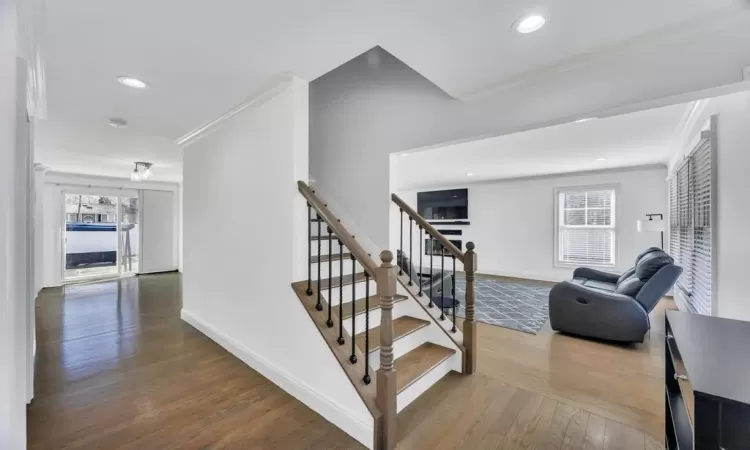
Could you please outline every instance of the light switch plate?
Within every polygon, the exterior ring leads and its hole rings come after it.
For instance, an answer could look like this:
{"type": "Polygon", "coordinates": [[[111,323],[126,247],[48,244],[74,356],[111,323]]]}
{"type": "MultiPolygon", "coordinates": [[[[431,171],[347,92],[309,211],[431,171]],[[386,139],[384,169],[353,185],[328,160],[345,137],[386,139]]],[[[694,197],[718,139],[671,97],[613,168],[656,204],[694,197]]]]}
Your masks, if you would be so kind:
{"type": "Polygon", "coordinates": [[[750,81],[750,66],[744,67],[743,78],[745,81],[750,81]]]}

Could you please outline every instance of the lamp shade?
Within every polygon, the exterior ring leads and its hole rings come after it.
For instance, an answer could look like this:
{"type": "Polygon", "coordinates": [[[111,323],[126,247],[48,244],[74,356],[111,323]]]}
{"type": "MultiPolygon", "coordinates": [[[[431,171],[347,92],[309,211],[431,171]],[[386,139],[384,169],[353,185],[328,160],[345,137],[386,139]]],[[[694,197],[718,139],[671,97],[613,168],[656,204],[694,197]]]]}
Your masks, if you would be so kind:
{"type": "Polygon", "coordinates": [[[637,228],[638,232],[661,232],[665,231],[665,220],[637,220],[637,228]]]}

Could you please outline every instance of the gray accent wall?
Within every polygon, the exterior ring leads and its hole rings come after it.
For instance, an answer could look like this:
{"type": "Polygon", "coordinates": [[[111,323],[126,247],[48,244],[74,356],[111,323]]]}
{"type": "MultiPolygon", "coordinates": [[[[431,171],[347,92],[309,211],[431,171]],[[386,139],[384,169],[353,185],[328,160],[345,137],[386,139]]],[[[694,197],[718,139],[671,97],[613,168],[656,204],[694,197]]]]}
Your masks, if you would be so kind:
{"type": "Polygon", "coordinates": [[[498,121],[478,108],[469,109],[459,101],[454,99],[421,75],[386,51],[377,47],[315,80],[310,85],[310,174],[323,196],[339,207],[381,249],[388,248],[389,168],[389,154],[395,152],[478,135],[489,132],[497,127],[498,121]]]}

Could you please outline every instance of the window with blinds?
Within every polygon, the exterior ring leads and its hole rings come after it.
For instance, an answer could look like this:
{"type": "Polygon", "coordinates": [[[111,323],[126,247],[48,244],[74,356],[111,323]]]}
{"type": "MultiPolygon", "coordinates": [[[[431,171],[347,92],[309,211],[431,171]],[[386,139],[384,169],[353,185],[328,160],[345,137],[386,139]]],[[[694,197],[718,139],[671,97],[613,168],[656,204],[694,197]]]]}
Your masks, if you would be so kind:
{"type": "Polygon", "coordinates": [[[711,314],[712,310],[712,206],[712,153],[710,133],[705,131],[696,147],[676,170],[669,180],[669,220],[670,240],[669,251],[677,264],[683,268],[683,272],[676,286],[681,290],[690,307],[696,312],[703,314],[711,314]]]}
{"type": "Polygon", "coordinates": [[[615,217],[615,188],[609,188],[599,187],[582,189],[561,189],[557,191],[556,207],[557,221],[557,263],[594,266],[615,266],[615,246],[616,240],[615,217]]]}

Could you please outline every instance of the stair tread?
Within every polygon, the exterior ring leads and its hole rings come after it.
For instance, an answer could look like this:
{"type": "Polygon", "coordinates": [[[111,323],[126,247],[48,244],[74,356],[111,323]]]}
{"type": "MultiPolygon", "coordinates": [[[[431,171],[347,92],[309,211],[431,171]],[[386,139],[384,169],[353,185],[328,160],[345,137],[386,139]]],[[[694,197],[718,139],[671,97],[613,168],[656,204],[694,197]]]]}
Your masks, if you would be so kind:
{"type": "Polygon", "coordinates": [[[454,355],[456,351],[430,342],[426,342],[413,350],[396,359],[395,363],[397,378],[397,393],[400,393],[444,361],[454,355]]]}
{"type": "MultiPolygon", "coordinates": [[[[320,262],[336,261],[340,261],[342,255],[338,254],[333,254],[329,255],[328,254],[324,255],[320,255],[320,262]]],[[[348,253],[343,253],[343,260],[350,260],[352,254],[347,252],[348,253]]],[[[311,256],[310,261],[312,264],[317,263],[317,256],[311,256]]]]}
{"type": "MultiPolygon", "coordinates": [[[[352,276],[351,274],[343,276],[343,284],[340,280],[340,277],[336,276],[331,278],[330,277],[331,287],[335,288],[336,287],[345,286],[353,283],[365,281],[366,279],[364,272],[358,272],[352,276]]],[[[320,287],[321,291],[329,288],[328,287],[329,279],[325,278],[320,281],[320,287]]]]}
{"type": "MultiPolygon", "coordinates": [[[[354,302],[355,308],[355,314],[359,315],[365,312],[366,298],[360,298],[354,302]]],[[[380,298],[376,295],[371,295],[369,301],[369,310],[372,311],[378,309],[381,305],[380,298]]],[[[351,318],[352,314],[351,308],[351,304],[347,304],[343,311],[342,317],[345,319],[351,318]]],[[[395,303],[402,301],[409,297],[403,295],[397,294],[394,300],[394,304],[395,303]]]]}
{"type": "MultiPolygon", "coordinates": [[[[393,340],[394,342],[430,324],[432,322],[409,316],[402,316],[393,320],[393,340]]],[[[370,352],[380,349],[380,327],[370,328],[370,352]]],[[[364,352],[365,344],[365,330],[355,336],[356,345],[364,352]]]]}
{"type": "Polygon", "coordinates": [[[335,240],[338,238],[333,234],[329,236],[327,235],[315,236],[311,236],[310,239],[311,241],[326,240],[331,240],[331,239],[335,240]]]}

